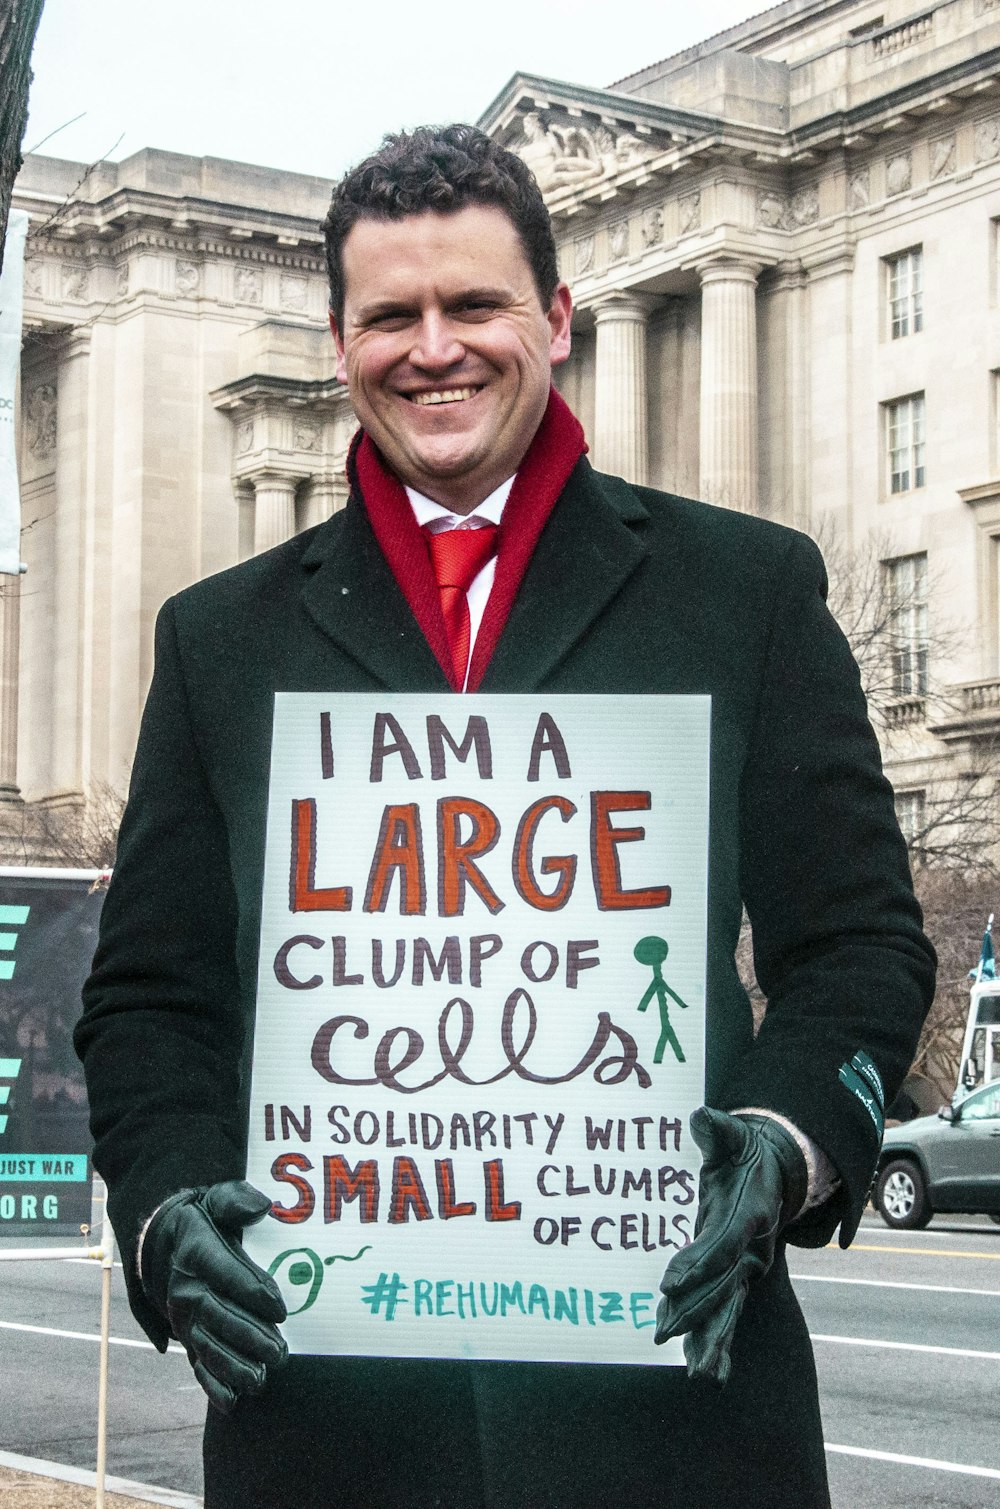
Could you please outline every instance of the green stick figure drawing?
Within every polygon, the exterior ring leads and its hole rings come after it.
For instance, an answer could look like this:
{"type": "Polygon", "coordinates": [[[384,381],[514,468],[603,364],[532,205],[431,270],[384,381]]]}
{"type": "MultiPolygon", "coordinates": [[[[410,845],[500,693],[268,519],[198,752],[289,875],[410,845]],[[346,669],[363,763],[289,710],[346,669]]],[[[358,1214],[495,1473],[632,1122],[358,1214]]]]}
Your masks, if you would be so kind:
{"type": "Polygon", "coordinates": [[[670,951],[667,942],[658,936],[649,936],[639,940],[634,949],[634,957],[639,963],[652,967],[653,979],[638,1005],[638,1011],[645,1011],[655,995],[659,1007],[661,1030],[653,1060],[656,1065],[662,1063],[666,1046],[670,1044],[679,1062],[685,1062],[685,1056],[670,1021],[667,997],[671,997],[680,1007],[687,1009],[687,1005],[665,981],[661,967],[670,951]]]}

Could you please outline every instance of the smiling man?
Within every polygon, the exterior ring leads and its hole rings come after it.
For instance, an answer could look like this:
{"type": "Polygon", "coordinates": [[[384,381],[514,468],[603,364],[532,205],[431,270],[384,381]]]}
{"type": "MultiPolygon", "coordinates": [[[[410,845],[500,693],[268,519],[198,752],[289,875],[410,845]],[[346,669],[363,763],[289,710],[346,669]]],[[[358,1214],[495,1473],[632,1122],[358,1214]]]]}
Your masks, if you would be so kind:
{"type": "Polygon", "coordinates": [[[180,1338],[210,1401],[205,1439],[206,1509],[429,1509],[519,1509],[617,1504],[682,1509],[828,1509],[814,1362],[785,1267],[784,1244],[854,1236],[877,1159],[883,1109],[904,1077],[932,991],[933,967],[854,664],[825,607],[823,562],[807,538],[769,523],[636,486],[590,468],[583,431],[550,382],[570,348],[571,306],[539,188],[523,163],[472,127],[456,126],[394,137],[337,185],[326,224],[333,340],[361,428],[351,448],[349,506],[324,525],[168,601],[157,624],[156,666],[77,1046],[86,1063],[95,1138],[136,1317],[159,1347],[180,1338]],[[272,708],[275,691],[441,691],[710,694],[712,714],[706,1101],[692,1123],[704,1155],[698,1237],[665,1270],[654,1339],[684,1334],[687,1368],[284,1356],[281,1294],[242,1252],[241,1230],[266,1214],[270,1201],[243,1181],[272,708]],[[756,971],[770,1003],[759,1035],[733,961],[744,903],[754,925],[756,971]]]}

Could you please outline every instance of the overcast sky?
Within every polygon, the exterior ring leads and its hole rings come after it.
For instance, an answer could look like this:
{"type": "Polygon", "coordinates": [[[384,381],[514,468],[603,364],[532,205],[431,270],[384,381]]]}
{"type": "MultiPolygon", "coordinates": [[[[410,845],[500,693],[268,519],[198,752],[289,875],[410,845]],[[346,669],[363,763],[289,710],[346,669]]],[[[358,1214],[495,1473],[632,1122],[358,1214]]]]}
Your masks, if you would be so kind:
{"type": "Polygon", "coordinates": [[[49,154],[89,162],[106,155],[118,160],[146,146],[233,159],[333,178],[376,146],[384,131],[421,123],[477,118],[516,70],[599,88],[760,12],[764,5],[746,0],[627,0],[504,0],[493,8],[475,0],[350,0],[168,0],[46,0],[33,58],[34,79],[25,147],[49,154]]]}

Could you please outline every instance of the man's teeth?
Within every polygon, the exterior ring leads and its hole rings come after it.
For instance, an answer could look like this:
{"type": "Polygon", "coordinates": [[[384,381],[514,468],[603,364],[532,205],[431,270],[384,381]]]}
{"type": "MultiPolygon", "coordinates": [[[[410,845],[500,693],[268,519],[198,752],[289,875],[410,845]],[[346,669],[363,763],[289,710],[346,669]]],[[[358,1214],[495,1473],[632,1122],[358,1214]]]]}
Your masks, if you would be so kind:
{"type": "Polygon", "coordinates": [[[412,394],[412,401],[419,405],[443,404],[456,402],[472,398],[479,390],[476,386],[454,389],[412,394]]]}

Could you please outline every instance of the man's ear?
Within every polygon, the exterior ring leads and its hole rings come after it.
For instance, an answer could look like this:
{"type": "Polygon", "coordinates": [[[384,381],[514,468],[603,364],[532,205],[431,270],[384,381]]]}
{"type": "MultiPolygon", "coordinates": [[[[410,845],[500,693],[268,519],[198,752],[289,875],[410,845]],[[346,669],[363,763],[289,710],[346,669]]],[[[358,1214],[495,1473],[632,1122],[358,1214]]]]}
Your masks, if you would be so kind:
{"type": "Polygon", "coordinates": [[[550,361],[552,365],[557,365],[565,361],[570,355],[571,341],[572,297],[568,287],[564,282],[557,285],[547,316],[550,329],[550,361]]]}
{"type": "Polygon", "coordinates": [[[339,330],[334,311],[330,309],[329,314],[329,323],[337,354],[337,360],[335,372],[338,381],[346,385],[347,379],[346,358],[343,340],[339,330]]]}

